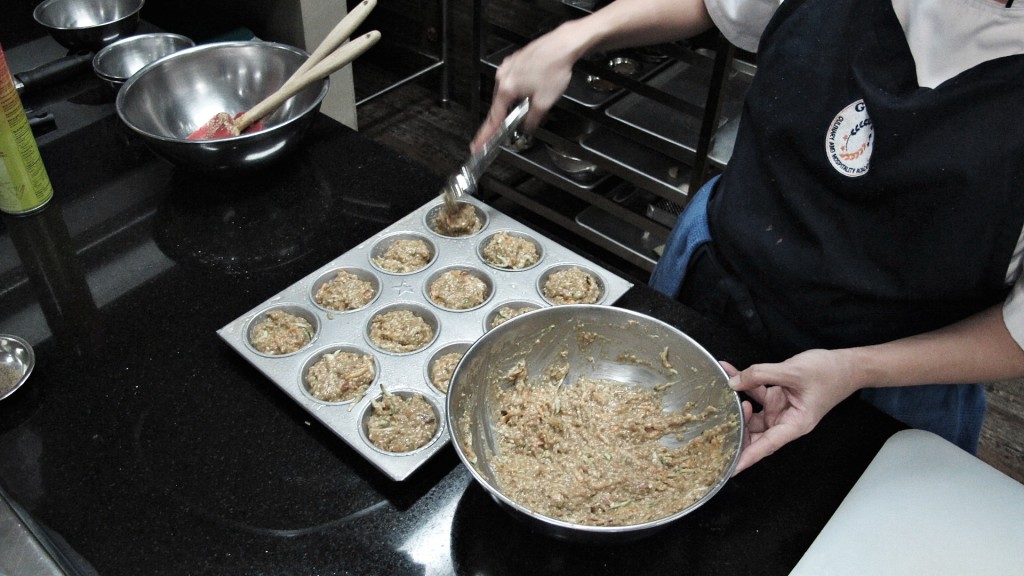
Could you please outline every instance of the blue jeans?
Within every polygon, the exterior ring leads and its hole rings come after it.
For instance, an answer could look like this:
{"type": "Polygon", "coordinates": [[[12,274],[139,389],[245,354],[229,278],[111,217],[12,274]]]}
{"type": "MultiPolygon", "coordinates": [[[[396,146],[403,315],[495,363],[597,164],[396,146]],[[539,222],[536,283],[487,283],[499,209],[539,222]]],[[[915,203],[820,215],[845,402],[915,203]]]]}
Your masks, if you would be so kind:
{"type": "Polygon", "coordinates": [[[715,176],[701,187],[687,204],[667,240],[661,256],[649,281],[650,287],[673,298],[677,298],[685,277],[686,271],[695,250],[701,245],[711,240],[707,217],[707,206],[711,191],[720,176],[715,176]]]}
{"type": "MultiPolygon", "coordinates": [[[[976,453],[986,409],[985,388],[979,384],[956,385],[928,385],[899,388],[881,388],[860,390],[860,398],[911,427],[930,431],[939,435],[972,454],[976,453]]],[[[707,205],[716,177],[701,187],[687,205],[669,236],[661,257],[649,281],[649,286],[673,298],[677,298],[683,285],[691,258],[698,247],[712,240],[707,217],[707,205]]]]}
{"type": "Polygon", "coordinates": [[[930,431],[939,435],[970,453],[976,454],[987,405],[984,386],[980,384],[960,384],[956,385],[928,385],[897,388],[868,388],[860,391],[861,398],[888,414],[914,428],[930,431]]]}

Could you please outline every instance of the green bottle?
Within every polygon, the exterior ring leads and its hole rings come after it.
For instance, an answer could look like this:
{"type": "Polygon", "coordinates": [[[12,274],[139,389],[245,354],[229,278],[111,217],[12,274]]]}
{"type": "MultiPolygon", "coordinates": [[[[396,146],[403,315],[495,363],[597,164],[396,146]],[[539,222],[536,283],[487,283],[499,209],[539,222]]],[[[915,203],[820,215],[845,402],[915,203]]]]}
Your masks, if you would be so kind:
{"type": "Polygon", "coordinates": [[[28,214],[44,207],[53,197],[53,189],[41,157],[1,46],[0,47],[0,211],[11,214],[20,215],[28,214]]]}

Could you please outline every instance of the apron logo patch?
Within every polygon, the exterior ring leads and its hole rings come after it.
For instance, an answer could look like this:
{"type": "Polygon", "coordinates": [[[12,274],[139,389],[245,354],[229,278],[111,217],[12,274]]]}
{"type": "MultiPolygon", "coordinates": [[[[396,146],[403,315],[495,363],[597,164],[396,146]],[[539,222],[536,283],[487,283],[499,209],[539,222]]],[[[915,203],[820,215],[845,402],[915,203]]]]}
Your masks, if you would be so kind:
{"type": "Polygon", "coordinates": [[[873,141],[873,128],[871,120],[867,112],[865,102],[861,99],[845,107],[832,121],[825,138],[825,149],[827,157],[834,168],[843,175],[850,177],[861,176],[868,173],[873,141]]]}

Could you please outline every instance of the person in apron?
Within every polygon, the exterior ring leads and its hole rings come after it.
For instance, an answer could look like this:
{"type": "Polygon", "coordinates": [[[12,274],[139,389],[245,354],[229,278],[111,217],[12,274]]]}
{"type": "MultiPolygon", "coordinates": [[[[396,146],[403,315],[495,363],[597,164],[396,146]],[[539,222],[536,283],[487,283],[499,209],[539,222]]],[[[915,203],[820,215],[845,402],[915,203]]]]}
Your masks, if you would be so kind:
{"type": "Polygon", "coordinates": [[[738,469],[744,469],[812,428],[834,406],[854,393],[911,426],[935,432],[973,453],[986,409],[982,382],[1024,376],[1024,312],[1018,298],[1024,215],[1024,133],[1006,125],[1024,98],[1024,13],[1000,0],[727,0],[618,0],[588,17],[570,22],[523,48],[499,66],[491,111],[471,147],[479,146],[511,103],[528,95],[533,105],[525,127],[532,130],[565,89],[573,62],[588,52],[678,39],[716,24],[736,44],[757,51],[758,70],[745,102],[733,154],[726,169],[693,196],[673,230],[649,285],[753,337],[772,357],[740,371],[723,361],[735,389],[745,391],[761,410],[743,403],[749,434],[738,469]],[[735,25],[745,20],[765,23],[753,26],[735,25]]]}

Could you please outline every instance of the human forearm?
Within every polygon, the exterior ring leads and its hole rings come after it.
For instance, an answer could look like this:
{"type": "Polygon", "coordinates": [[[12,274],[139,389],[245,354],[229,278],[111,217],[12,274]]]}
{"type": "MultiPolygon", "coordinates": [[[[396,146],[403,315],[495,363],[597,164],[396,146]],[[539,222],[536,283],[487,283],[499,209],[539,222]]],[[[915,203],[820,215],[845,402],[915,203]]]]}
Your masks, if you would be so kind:
{"type": "Polygon", "coordinates": [[[575,51],[577,59],[591,52],[607,51],[629,47],[648,45],[688,38],[708,30],[713,24],[703,0],[616,0],[587,17],[565,23],[565,32],[580,39],[575,51]]]}
{"type": "Polygon", "coordinates": [[[732,388],[745,392],[764,409],[757,413],[745,402],[744,413],[748,434],[737,471],[744,469],[809,431],[838,403],[863,388],[986,382],[1024,376],[1024,352],[1010,335],[1003,321],[999,304],[959,323],[934,331],[878,345],[834,350],[808,350],[779,363],[753,365],[740,372],[726,363],[732,388]]]}
{"type": "Polygon", "coordinates": [[[837,351],[853,369],[854,378],[852,383],[855,388],[986,382],[1024,376],[1024,353],[1005,327],[1001,312],[1001,305],[997,305],[962,321],[938,330],[878,345],[837,351]]]}
{"type": "Polygon", "coordinates": [[[489,112],[471,144],[471,150],[479,150],[501,125],[511,106],[521,99],[530,98],[531,104],[523,126],[525,132],[532,132],[558,100],[570,82],[573,65],[589,53],[612,50],[623,47],[649,45],[688,37],[708,29],[713,24],[702,0],[618,0],[583,18],[566,22],[554,30],[538,38],[503,60],[495,75],[495,88],[489,112]]]}

